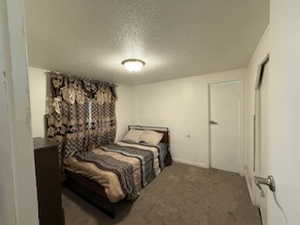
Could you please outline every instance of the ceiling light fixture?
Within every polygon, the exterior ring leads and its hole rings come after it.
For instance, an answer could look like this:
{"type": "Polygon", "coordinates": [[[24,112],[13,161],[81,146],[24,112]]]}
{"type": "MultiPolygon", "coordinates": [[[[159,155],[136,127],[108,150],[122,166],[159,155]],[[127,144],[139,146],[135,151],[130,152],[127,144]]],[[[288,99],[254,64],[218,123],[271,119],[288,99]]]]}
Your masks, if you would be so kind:
{"type": "Polygon", "coordinates": [[[125,68],[127,71],[132,72],[137,72],[141,70],[145,65],[146,63],[144,61],[137,59],[127,59],[121,62],[121,63],[125,68]]]}

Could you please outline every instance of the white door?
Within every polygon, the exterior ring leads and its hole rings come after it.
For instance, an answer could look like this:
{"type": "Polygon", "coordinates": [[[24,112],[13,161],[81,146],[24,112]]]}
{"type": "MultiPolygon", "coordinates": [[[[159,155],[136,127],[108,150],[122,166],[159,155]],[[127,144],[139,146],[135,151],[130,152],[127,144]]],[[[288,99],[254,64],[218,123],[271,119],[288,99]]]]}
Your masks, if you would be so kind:
{"type": "Polygon", "coordinates": [[[270,22],[271,26],[270,45],[270,61],[269,61],[267,77],[262,83],[262,87],[266,93],[263,107],[266,121],[262,121],[262,132],[261,137],[264,138],[261,151],[264,151],[266,158],[262,160],[262,167],[266,170],[268,175],[272,175],[275,179],[276,189],[274,195],[265,186],[264,189],[267,194],[266,205],[266,210],[263,214],[265,221],[264,225],[299,225],[300,223],[300,164],[300,96],[300,30],[295,28],[300,26],[300,1],[290,0],[271,0],[270,9],[270,22]]]}
{"type": "Polygon", "coordinates": [[[241,172],[241,156],[240,158],[241,138],[241,85],[239,81],[232,81],[230,82],[214,83],[210,84],[210,144],[211,148],[210,155],[210,167],[227,171],[239,173],[241,172]]]}
{"type": "MultiPolygon", "coordinates": [[[[271,38],[270,39],[271,55],[269,67],[269,76],[270,104],[269,115],[271,118],[268,124],[269,141],[268,146],[273,154],[270,154],[267,163],[269,174],[274,176],[276,184],[276,195],[286,214],[289,225],[300,225],[300,210],[299,206],[300,200],[300,139],[300,41],[300,15],[299,11],[300,5],[300,1],[292,0],[271,0],[270,9],[271,38]]],[[[268,198],[268,225],[278,225],[285,224],[283,215],[272,197],[268,198]]]]}
{"type": "MultiPolygon", "coordinates": [[[[281,131],[284,127],[284,123],[278,123],[274,116],[279,116],[279,118],[285,116],[279,114],[274,110],[274,102],[277,101],[275,94],[280,91],[273,87],[274,77],[270,72],[270,63],[268,59],[263,67],[263,72],[258,79],[260,80],[257,91],[256,107],[257,124],[256,122],[257,132],[257,140],[256,144],[257,148],[255,175],[265,179],[270,175],[274,176],[275,186],[275,192],[272,192],[266,184],[266,186],[262,185],[262,190],[256,189],[256,200],[259,206],[261,213],[263,225],[274,225],[276,220],[276,225],[287,224],[299,224],[299,220],[296,216],[297,223],[288,223],[288,205],[294,205],[290,208],[291,212],[296,207],[298,211],[298,201],[293,200],[299,196],[298,189],[295,187],[300,184],[297,179],[293,182],[290,182],[289,177],[293,172],[292,168],[297,159],[296,154],[291,157],[295,157],[294,161],[285,159],[288,152],[287,150],[294,150],[293,149],[296,145],[289,146],[290,149],[283,145],[278,149],[279,146],[275,144],[279,140],[286,142],[294,134],[293,129],[297,131],[295,119],[290,121],[288,130],[283,134],[276,137],[274,134],[281,131]]],[[[299,110],[300,106],[300,103],[296,101],[294,107],[299,110]]],[[[298,143],[300,137],[293,137],[293,142],[298,143]]],[[[285,88],[284,92],[289,93],[289,88],[285,88]]],[[[289,110],[286,105],[281,109],[289,110]]],[[[295,96],[289,96],[286,100],[290,98],[295,96]]],[[[280,111],[280,107],[276,109],[280,111]]],[[[291,118],[287,117],[288,121],[291,118]]],[[[298,174],[298,180],[300,177],[298,174]]]]}

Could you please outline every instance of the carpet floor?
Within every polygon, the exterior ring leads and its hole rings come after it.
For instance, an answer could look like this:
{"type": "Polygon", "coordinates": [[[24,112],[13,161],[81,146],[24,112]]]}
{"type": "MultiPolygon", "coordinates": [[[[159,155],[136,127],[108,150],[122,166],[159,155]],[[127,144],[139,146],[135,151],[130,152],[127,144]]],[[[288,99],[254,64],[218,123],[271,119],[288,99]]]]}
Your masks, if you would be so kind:
{"type": "Polygon", "coordinates": [[[63,194],[63,206],[65,211],[66,225],[260,225],[259,215],[257,209],[251,204],[245,181],[240,175],[213,169],[204,169],[179,163],[175,163],[170,167],[166,168],[159,177],[158,177],[142,191],[141,196],[132,204],[125,203],[120,206],[116,218],[112,220],[99,210],[80,198],[75,194],[68,190],[64,189],[63,194]]]}

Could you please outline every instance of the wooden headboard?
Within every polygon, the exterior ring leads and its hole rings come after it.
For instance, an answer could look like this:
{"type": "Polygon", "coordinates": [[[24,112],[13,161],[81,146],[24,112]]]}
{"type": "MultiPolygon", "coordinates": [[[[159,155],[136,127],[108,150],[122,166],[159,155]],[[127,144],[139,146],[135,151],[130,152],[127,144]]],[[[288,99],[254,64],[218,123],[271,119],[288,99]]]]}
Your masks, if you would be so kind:
{"type": "Polygon", "coordinates": [[[169,146],[169,129],[166,127],[147,126],[135,125],[129,125],[128,128],[128,130],[132,129],[139,130],[150,130],[155,131],[159,133],[162,133],[163,135],[161,142],[167,144],[168,148],[169,146]]]}

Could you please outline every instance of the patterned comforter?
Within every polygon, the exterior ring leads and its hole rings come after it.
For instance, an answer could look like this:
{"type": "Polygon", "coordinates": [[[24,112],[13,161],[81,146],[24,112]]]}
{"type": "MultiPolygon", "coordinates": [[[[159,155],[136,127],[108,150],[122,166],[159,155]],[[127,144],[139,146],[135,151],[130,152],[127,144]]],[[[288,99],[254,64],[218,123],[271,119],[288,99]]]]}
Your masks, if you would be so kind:
{"type": "Polygon", "coordinates": [[[117,202],[123,199],[133,200],[137,198],[141,189],[151,182],[161,171],[163,168],[160,157],[161,157],[159,146],[153,146],[138,144],[134,144],[123,142],[117,142],[117,143],[104,146],[93,150],[93,151],[82,153],[72,157],[65,159],[64,163],[66,169],[87,177],[101,184],[104,188],[108,199],[112,202],[117,202]]]}

